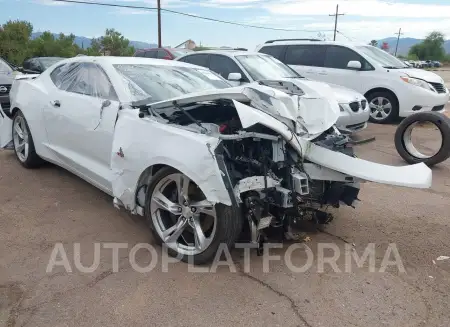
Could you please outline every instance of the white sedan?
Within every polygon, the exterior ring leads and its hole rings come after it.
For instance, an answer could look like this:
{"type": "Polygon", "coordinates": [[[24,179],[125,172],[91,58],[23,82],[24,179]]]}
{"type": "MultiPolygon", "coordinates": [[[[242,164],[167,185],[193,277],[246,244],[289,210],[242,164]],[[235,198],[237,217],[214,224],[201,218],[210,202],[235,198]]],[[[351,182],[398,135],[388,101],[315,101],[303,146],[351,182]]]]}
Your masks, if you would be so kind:
{"type": "Polygon", "coordinates": [[[26,168],[37,167],[45,161],[52,162],[74,173],[112,196],[115,204],[145,217],[157,241],[169,247],[171,253],[186,261],[203,262],[213,259],[221,244],[232,246],[246,222],[251,232],[249,241],[258,244],[263,238],[264,230],[272,226],[286,226],[285,216],[311,210],[311,203],[315,204],[314,213],[323,205],[353,204],[359,192],[359,183],[365,180],[408,187],[430,187],[431,171],[423,163],[399,168],[374,163],[354,157],[346,146],[348,140],[336,130],[335,123],[339,115],[339,105],[328,87],[313,89],[298,82],[277,82],[274,88],[262,85],[249,85],[232,88],[224,79],[207,69],[180,62],[139,58],[93,57],[75,57],[55,64],[40,75],[17,77],[11,89],[11,121],[0,108],[0,146],[4,146],[12,140],[17,159],[26,168]]]}

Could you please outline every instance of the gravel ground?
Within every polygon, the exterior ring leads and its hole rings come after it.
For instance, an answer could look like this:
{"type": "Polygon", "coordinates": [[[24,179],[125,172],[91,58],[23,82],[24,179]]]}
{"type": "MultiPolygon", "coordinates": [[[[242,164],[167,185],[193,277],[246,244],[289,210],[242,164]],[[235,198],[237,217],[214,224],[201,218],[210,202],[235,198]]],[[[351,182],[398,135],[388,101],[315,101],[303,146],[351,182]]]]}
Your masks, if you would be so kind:
{"type": "MultiPolygon", "coordinates": [[[[309,233],[310,240],[305,243],[312,251],[314,260],[311,268],[304,272],[292,272],[284,260],[270,262],[270,272],[264,272],[264,259],[251,252],[250,271],[244,270],[245,261],[240,251],[233,251],[232,256],[237,269],[232,273],[228,266],[219,267],[216,273],[189,272],[186,263],[171,264],[166,272],[159,260],[152,272],[140,273],[131,268],[129,250],[134,244],[152,241],[142,220],[113,208],[111,198],[68,172],[51,165],[33,171],[21,168],[10,151],[0,151],[0,326],[14,327],[19,326],[234,326],[305,326],[309,327],[376,326],[449,326],[450,260],[435,260],[440,256],[449,256],[450,240],[449,202],[450,198],[450,160],[433,168],[433,187],[426,190],[401,188],[369,183],[363,185],[360,195],[361,203],[356,209],[340,208],[335,219],[322,233],[309,233]],[[114,270],[111,250],[101,249],[100,267],[93,272],[81,273],[75,267],[73,243],[80,243],[81,262],[87,267],[92,263],[95,242],[113,242],[128,243],[128,250],[119,250],[119,268],[114,270]],[[361,256],[369,243],[375,243],[377,272],[372,272],[367,262],[360,267],[353,260],[349,266],[345,264],[345,255],[354,251],[361,256]],[[341,253],[337,261],[337,270],[328,265],[322,271],[318,264],[319,244],[335,244],[341,253]],[[55,243],[62,243],[73,271],[68,273],[61,266],[45,273],[55,243]],[[388,267],[385,272],[378,271],[389,244],[395,244],[406,272],[400,272],[398,267],[388,267]]],[[[394,125],[370,125],[361,136],[376,136],[376,142],[357,147],[359,156],[377,162],[394,165],[405,165],[393,146],[394,125]]],[[[305,264],[308,252],[303,248],[294,251],[289,257],[297,267],[305,264]]],[[[134,259],[142,267],[152,259],[148,251],[138,251],[134,259]]],[[[287,243],[283,249],[271,249],[271,255],[286,255],[287,243]]],[[[421,135],[425,143],[433,143],[424,129],[421,135]]]]}

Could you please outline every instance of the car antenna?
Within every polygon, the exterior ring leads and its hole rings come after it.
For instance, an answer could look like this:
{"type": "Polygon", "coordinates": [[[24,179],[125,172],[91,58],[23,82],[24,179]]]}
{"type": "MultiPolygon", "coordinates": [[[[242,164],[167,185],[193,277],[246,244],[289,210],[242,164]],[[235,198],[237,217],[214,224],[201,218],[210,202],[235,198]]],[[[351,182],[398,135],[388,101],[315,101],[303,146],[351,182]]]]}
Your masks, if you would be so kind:
{"type": "Polygon", "coordinates": [[[175,99],[172,103],[175,108],[179,110],[195,123],[202,129],[205,134],[207,131],[207,130],[203,125],[202,127],[201,123],[197,120],[191,115],[183,108],[178,104],[176,100],[175,99]]]}

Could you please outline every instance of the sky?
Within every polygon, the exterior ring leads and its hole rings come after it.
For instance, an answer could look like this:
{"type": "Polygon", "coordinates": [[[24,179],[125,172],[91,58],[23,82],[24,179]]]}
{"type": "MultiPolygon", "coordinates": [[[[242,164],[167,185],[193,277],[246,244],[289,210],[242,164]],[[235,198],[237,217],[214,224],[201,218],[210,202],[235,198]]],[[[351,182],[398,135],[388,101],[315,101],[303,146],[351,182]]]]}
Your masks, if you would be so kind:
{"type": "MultiPolygon", "coordinates": [[[[339,12],[346,15],[339,16],[337,40],[369,43],[372,39],[381,39],[387,37],[395,37],[400,27],[404,37],[422,38],[431,31],[438,30],[444,33],[450,40],[450,0],[161,0],[163,8],[190,14],[224,20],[267,27],[288,29],[293,31],[275,31],[230,25],[188,17],[166,12],[162,13],[162,41],[164,46],[175,46],[189,39],[205,46],[221,46],[244,47],[252,50],[258,45],[270,39],[285,38],[317,38],[319,33],[329,39],[333,39],[334,19],[330,14],[334,14],[339,3],[339,12]]],[[[106,28],[114,28],[131,40],[157,43],[157,16],[156,11],[77,4],[62,3],[49,0],[0,0],[0,23],[17,19],[31,21],[35,32],[50,31],[56,33],[72,33],[79,36],[96,37],[103,35],[106,28]]],[[[156,0],[83,0],[134,6],[156,7],[156,0]]]]}

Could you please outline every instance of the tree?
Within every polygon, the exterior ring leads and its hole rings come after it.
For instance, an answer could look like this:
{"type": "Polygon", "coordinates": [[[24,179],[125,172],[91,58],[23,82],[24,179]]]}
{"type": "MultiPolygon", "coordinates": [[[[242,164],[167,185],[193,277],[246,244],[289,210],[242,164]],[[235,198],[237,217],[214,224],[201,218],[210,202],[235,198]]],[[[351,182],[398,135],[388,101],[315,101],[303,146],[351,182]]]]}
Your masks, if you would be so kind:
{"type": "Polygon", "coordinates": [[[64,57],[73,57],[83,52],[75,43],[75,36],[72,34],[67,36],[61,33],[57,38],[51,33],[47,31],[43,33],[37,38],[31,41],[30,42],[30,46],[33,57],[53,56],[64,57]]]}
{"type": "Polygon", "coordinates": [[[437,31],[433,31],[426,37],[424,41],[415,45],[410,48],[409,53],[410,56],[414,55],[418,57],[419,59],[424,60],[442,60],[445,56],[444,42],[445,42],[444,34],[437,31]]]}
{"type": "Polygon", "coordinates": [[[24,59],[29,55],[30,51],[28,46],[33,29],[32,24],[26,21],[21,21],[17,20],[13,21],[10,20],[4,24],[0,27],[0,56],[13,63],[19,65],[21,65],[24,59]]]}
{"type": "Polygon", "coordinates": [[[115,56],[132,56],[135,51],[134,47],[130,46],[130,41],[123,36],[119,32],[114,29],[106,29],[105,35],[97,39],[93,39],[90,49],[87,50],[87,53],[108,55],[115,56]]]}
{"type": "Polygon", "coordinates": [[[373,40],[371,41],[370,41],[369,45],[376,47],[378,46],[378,42],[379,41],[373,40]]]}

